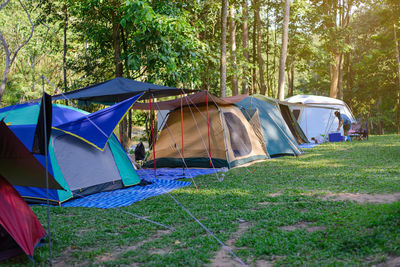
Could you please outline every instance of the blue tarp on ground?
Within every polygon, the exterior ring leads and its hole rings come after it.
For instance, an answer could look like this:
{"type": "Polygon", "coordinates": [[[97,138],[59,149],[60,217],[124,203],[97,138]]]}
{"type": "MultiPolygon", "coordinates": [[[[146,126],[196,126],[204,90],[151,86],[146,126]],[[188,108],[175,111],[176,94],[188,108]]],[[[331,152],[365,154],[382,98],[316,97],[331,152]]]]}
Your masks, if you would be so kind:
{"type": "MultiPolygon", "coordinates": [[[[184,178],[191,178],[199,175],[212,174],[217,172],[221,169],[192,169],[192,168],[184,170],[184,175],[182,168],[161,168],[157,169],[157,179],[170,180],[174,180],[184,178]]],[[[152,181],[154,178],[154,169],[138,169],[137,173],[141,179],[144,179],[148,181],[152,181]]]]}
{"type": "Polygon", "coordinates": [[[91,195],[81,198],[71,200],[62,204],[63,207],[80,207],[103,208],[103,209],[121,207],[128,206],[135,202],[155,196],[163,194],[182,187],[188,186],[192,183],[183,181],[168,180],[154,179],[152,184],[144,186],[135,186],[127,188],[106,192],[102,192],[91,195]]]}
{"type": "Polygon", "coordinates": [[[144,169],[136,170],[140,178],[153,183],[145,186],[137,186],[106,192],[102,192],[76,199],[68,201],[61,205],[65,207],[79,207],[110,208],[129,206],[133,203],[155,196],[163,194],[182,187],[188,186],[192,183],[184,181],[177,181],[177,179],[186,178],[192,178],[199,175],[211,174],[220,171],[220,169],[185,169],[185,174],[184,176],[181,168],[161,168],[157,170],[157,179],[154,179],[154,169],[144,169]]]}
{"type": "Polygon", "coordinates": [[[306,143],[298,145],[303,149],[309,149],[313,148],[318,145],[320,144],[310,143],[306,143]]]}

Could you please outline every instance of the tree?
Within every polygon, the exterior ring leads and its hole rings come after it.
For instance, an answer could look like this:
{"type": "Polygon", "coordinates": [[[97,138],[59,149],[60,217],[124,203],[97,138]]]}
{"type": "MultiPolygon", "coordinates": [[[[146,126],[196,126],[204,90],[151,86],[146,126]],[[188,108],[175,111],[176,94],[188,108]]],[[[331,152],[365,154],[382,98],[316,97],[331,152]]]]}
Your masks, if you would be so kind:
{"type": "Polygon", "coordinates": [[[232,95],[237,95],[238,93],[238,89],[237,70],[236,49],[236,30],[235,17],[235,13],[234,4],[230,5],[229,13],[230,23],[230,31],[231,51],[231,61],[233,75],[232,73],[231,77],[232,95]]]}
{"type": "Polygon", "coordinates": [[[247,0],[242,0],[242,19],[243,27],[242,25],[243,53],[244,59],[245,61],[243,65],[243,74],[244,78],[242,82],[242,93],[244,94],[248,93],[248,86],[247,88],[248,83],[247,81],[249,73],[248,72],[248,66],[250,62],[249,59],[249,50],[248,52],[249,47],[248,42],[249,38],[248,27],[248,5],[247,0]]]}
{"type": "Polygon", "coordinates": [[[220,69],[220,92],[222,97],[226,97],[226,34],[227,22],[227,18],[228,0],[222,0],[221,15],[221,48],[220,69]]]}
{"type": "Polygon", "coordinates": [[[279,100],[284,100],[285,72],[285,68],[287,55],[288,37],[289,18],[290,14],[289,15],[290,9],[290,0],[285,0],[284,5],[283,19],[282,34],[282,45],[280,57],[279,73],[278,90],[278,96],[279,100]]]}
{"type": "Polygon", "coordinates": [[[264,62],[262,56],[262,45],[261,41],[262,37],[261,27],[260,14],[260,1],[258,0],[256,1],[255,2],[255,26],[257,34],[257,55],[259,72],[260,88],[260,94],[265,95],[266,91],[266,87],[264,77],[264,62]]]}
{"type": "MultiPolygon", "coordinates": [[[[11,67],[15,60],[19,51],[27,44],[32,37],[33,36],[34,28],[35,27],[32,21],[29,13],[27,9],[23,3],[19,0],[19,2],[21,6],[24,10],[31,26],[30,34],[29,35],[14,51],[15,52],[11,52],[9,46],[6,41],[1,31],[0,32],[0,41],[1,41],[5,51],[5,57],[6,59],[5,66],[0,87],[0,102],[1,104],[3,94],[4,94],[5,89],[9,73],[10,73],[11,67]]],[[[0,12],[9,2],[9,0],[7,0],[7,1],[0,5],[0,12]]]]}

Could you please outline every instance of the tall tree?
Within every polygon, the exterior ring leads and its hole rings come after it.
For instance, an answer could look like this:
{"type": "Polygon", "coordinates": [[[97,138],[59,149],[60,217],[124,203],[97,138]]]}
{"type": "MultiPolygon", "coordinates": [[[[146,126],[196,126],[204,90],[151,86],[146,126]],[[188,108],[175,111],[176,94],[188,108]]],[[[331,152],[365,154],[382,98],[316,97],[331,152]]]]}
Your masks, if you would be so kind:
{"type": "Polygon", "coordinates": [[[235,15],[235,11],[233,3],[232,5],[231,3],[229,11],[230,25],[230,33],[231,53],[231,62],[233,75],[232,73],[231,77],[232,95],[237,95],[238,93],[238,88],[237,69],[236,48],[236,30],[235,15]]]}
{"type": "MultiPolygon", "coordinates": [[[[10,73],[11,67],[15,60],[19,51],[27,44],[32,37],[33,35],[35,26],[31,19],[30,14],[24,4],[19,0],[19,2],[21,6],[24,10],[31,26],[30,34],[29,35],[14,51],[15,52],[10,51],[9,45],[7,43],[1,31],[0,32],[0,40],[2,43],[3,47],[5,51],[5,60],[6,58],[5,66],[0,87],[0,104],[4,93],[9,73],[10,73]]],[[[7,0],[7,1],[1,4],[0,5],[0,11],[6,6],[7,6],[10,0],[7,0]]]]}
{"type": "Polygon", "coordinates": [[[228,4],[228,0],[222,0],[221,15],[221,47],[220,68],[220,92],[222,97],[226,97],[226,34],[227,22],[228,4]]]}
{"type": "MultiPolygon", "coordinates": [[[[257,32],[256,21],[254,18],[253,22],[252,41],[252,90],[251,88],[250,94],[256,94],[257,92],[257,32]]],[[[257,8],[256,8],[258,0],[253,0],[252,2],[252,6],[254,17],[255,18],[256,16],[256,12],[257,8]]]]}
{"type": "Polygon", "coordinates": [[[282,32],[282,44],[280,58],[279,72],[278,91],[278,99],[280,100],[284,100],[285,94],[284,96],[285,76],[285,68],[287,55],[288,37],[289,18],[290,16],[290,0],[285,0],[284,5],[283,19],[282,32]]]}
{"type": "Polygon", "coordinates": [[[248,5],[247,0],[242,0],[242,22],[243,24],[242,29],[243,51],[244,61],[245,61],[243,65],[243,74],[244,78],[242,82],[242,93],[244,94],[248,93],[248,74],[249,76],[248,70],[248,66],[250,62],[249,59],[249,50],[248,52],[249,47],[248,43],[249,39],[248,24],[248,5]]]}
{"type": "Polygon", "coordinates": [[[257,51],[258,67],[259,71],[260,89],[260,94],[265,95],[266,91],[266,87],[264,77],[264,62],[262,56],[262,45],[261,41],[262,37],[261,27],[260,12],[260,0],[256,0],[255,3],[256,4],[255,9],[255,25],[257,33],[257,51]]]}

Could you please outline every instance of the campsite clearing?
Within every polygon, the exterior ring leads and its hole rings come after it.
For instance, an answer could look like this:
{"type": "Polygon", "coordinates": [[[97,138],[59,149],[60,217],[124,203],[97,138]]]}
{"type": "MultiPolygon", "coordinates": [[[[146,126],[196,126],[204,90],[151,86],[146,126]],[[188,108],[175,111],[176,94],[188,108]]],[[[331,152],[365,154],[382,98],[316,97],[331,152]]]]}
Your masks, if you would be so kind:
{"type": "MultiPolygon", "coordinates": [[[[372,136],[369,141],[345,143],[327,143],[308,150],[300,157],[280,157],[247,167],[235,168],[226,173],[224,181],[218,182],[214,174],[194,178],[200,189],[188,187],[177,190],[171,193],[219,238],[231,246],[236,254],[250,266],[293,265],[337,265],[364,266],[395,262],[400,254],[400,203],[393,198],[394,202],[384,203],[358,202],[344,199],[339,201],[330,197],[346,194],[366,194],[370,195],[395,194],[400,191],[400,137],[396,135],[372,136]]],[[[51,207],[53,258],[57,266],[86,266],[90,265],[113,266],[127,265],[136,266],[188,266],[211,265],[222,247],[181,209],[167,193],[134,204],[122,209],[159,222],[174,228],[170,231],[127,215],[116,209],[73,208],[51,207]]],[[[43,266],[48,257],[47,245],[36,250],[35,259],[43,266]]],[[[46,227],[46,207],[36,205],[33,210],[41,222],[46,227]]],[[[30,265],[26,255],[5,263],[10,264],[30,265]]]]}

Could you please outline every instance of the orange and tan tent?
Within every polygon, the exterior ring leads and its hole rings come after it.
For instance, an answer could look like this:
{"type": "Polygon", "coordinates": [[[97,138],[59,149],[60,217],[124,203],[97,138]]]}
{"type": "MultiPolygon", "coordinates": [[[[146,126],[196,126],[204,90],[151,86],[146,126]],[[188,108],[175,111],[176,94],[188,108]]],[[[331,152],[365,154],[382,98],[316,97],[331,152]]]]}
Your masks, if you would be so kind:
{"type": "MultiPolygon", "coordinates": [[[[262,132],[259,124],[258,113],[253,114],[252,118],[247,120],[239,108],[233,103],[241,100],[244,97],[237,97],[234,99],[225,98],[221,100],[214,96],[208,95],[209,103],[205,103],[204,92],[202,92],[203,95],[191,96],[190,100],[183,98],[182,103],[193,103],[193,104],[177,108],[170,112],[168,119],[160,133],[154,148],[157,167],[227,167],[231,168],[242,164],[256,160],[265,159],[269,157],[265,149],[263,142],[262,132]]],[[[154,153],[151,153],[145,166],[152,167],[154,162],[154,153]]]]}

